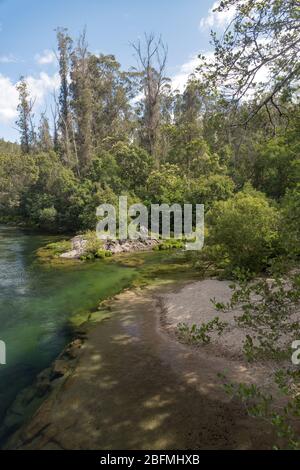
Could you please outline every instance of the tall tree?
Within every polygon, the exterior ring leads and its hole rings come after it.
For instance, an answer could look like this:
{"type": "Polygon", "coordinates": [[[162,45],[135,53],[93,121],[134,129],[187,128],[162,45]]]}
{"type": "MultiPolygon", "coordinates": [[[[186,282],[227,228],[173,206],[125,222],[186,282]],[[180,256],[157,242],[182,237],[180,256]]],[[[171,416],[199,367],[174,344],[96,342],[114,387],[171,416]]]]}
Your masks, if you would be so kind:
{"type": "Polygon", "coordinates": [[[35,142],[35,133],[33,123],[33,117],[32,113],[33,103],[30,97],[27,84],[23,75],[17,85],[17,90],[19,94],[19,99],[18,110],[19,116],[16,122],[20,132],[21,149],[24,154],[28,154],[33,149],[35,142]]]}
{"type": "Polygon", "coordinates": [[[71,55],[71,83],[70,87],[71,95],[71,104],[73,112],[73,118],[75,126],[76,150],[78,154],[79,166],[80,173],[85,173],[88,169],[91,161],[92,139],[92,112],[93,104],[92,99],[91,80],[89,70],[89,56],[85,30],[79,38],[77,46],[71,55]]]}
{"type": "Polygon", "coordinates": [[[160,38],[157,41],[152,33],[151,35],[145,35],[145,43],[143,44],[139,41],[133,45],[138,60],[141,77],[141,91],[144,95],[143,102],[143,118],[142,116],[143,132],[142,139],[147,150],[155,159],[158,167],[159,165],[159,158],[157,146],[161,113],[161,97],[168,82],[164,75],[167,61],[167,48],[160,38]]]}
{"type": "Polygon", "coordinates": [[[131,137],[133,125],[133,119],[130,102],[134,95],[134,79],[135,73],[121,71],[119,63],[113,55],[105,55],[101,54],[97,56],[92,54],[89,58],[89,72],[91,84],[92,98],[93,107],[92,112],[92,131],[93,147],[96,149],[105,148],[110,145],[122,140],[126,140],[131,137]]]}
{"type": "Polygon", "coordinates": [[[58,101],[59,115],[58,122],[58,126],[60,133],[60,141],[63,162],[70,166],[73,166],[72,157],[72,150],[71,146],[72,138],[72,125],[70,109],[69,77],[70,71],[70,56],[72,48],[72,40],[68,34],[66,28],[60,28],[56,29],[57,35],[58,54],[60,81],[60,91],[58,101]]]}
{"type": "Polygon", "coordinates": [[[48,118],[46,117],[45,113],[42,113],[40,120],[38,131],[38,147],[43,151],[48,151],[52,149],[53,147],[53,141],[51,136],[48,118]]]}

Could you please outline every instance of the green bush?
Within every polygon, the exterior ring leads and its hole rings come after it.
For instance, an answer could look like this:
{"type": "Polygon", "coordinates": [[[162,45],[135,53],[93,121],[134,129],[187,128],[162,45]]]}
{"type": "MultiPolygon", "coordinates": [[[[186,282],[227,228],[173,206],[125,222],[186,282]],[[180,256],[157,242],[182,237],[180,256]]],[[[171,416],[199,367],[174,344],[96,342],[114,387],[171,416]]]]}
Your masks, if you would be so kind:
{"type": "Polygon", "coordinates": [[[176,239],[168,239],[170,240],[165,240],[159,244],[155,247],[155,250],[164,250],[179,249],[184,248],[185,244],[186,243],[182,240],[176,239]]]}
{"type": "Polygon", "coordinates": [[[100,249],[96,252],[95,256],[96,258],[103,259],[106,257],[111,257],[112,255],[111,251],[102,249],[100,249]]]}
{"type": "Polygon", "coordinates": [[[282,245],[285,250],[290,255],[295,256],[293,255],[300,256],[300,183],[294,190],[288,191],[282,202],[282,213],[280,231],[280,236],[282,245]]]}
{"type": "Polygon", "coordinates": [[[279,213],[275,207],[271,206],[267,198],[261,193],[254,190],[251,186],[247,186],[245,189],[226,201],[219,201],[215,203],[208,215],[209,231],[209,243],[220,245],[228,255],[231,268],[239,267],[248,269],[254,272],[258,272],[267,266],[271,257],[275,255],[278,248],[278,229],[279,213]]]}
{"type": "Polygon", "coordinates": [[[95,256],[99,250],[102,250],[103,246],[103,241],[98,238],[95,231],[90,230],[84,233],[83,236],[84,239],[87,240],[86,249],[86,253],[92,254],[95,256]]]}

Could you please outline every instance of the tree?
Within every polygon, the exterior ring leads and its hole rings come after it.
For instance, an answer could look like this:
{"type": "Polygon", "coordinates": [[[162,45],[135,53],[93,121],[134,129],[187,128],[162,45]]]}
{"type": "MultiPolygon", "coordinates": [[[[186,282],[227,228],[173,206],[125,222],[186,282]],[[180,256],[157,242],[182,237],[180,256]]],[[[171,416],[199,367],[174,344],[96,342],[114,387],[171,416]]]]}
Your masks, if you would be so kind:
{"type": "Polygon", "coordinates": [[[147,151],[155,158],[157,166],[159,166],[159,157],[157,149],[158,136],[160,121],[161,99],[164,90],[168,82],[164,75],[167,59],[167,48],[160,38],[156,41],[155,37],[151,34],[150,36],[145,35],[145,42],[144,47],[140,41],[133,45],[138,60],[141,77],[141,92],[143,93],[142,140],[147,151]]]}
{"type": "Polygon", "coordinates": [[[153,167],[153,158],[143,149],[133,145],[128,145],[121,142],[113,146],[112,152],[115,156],[124,187],[135,192],[138,195],[144,193],[146,181],[153,167]]]}
{"type": "Polygon", "coordinates": [[[41,116],[40,122],[38,130],[38,146],[41,151],[49,151],[53,149],[53,143],[52,138],[50,132],[49,122],[47,117],[46,116],[44,112],[41,116]]]}
{"type": "Polygon", "coordinates": [[[70,56],[72,48],[72,40],[68,34],[66,28],[59,28],[56,30],[57,34],[57,40],[59,57],[58,58],[59,64],[60,86],[60,91],[58,101],[58,111],[59,109],[58,125],[60,133],[60,141],[62,157],[63,161],[69,166],[73,166],[71,149],[72,131],[72,125],[70,109],[69,77],[70,69],[70,56]]]}
{"type": "Polygon", "coordinates": [[[290,256],[298,256],[299,258],[300,252],[300,182],[293,190],[289,190],[283,200],[282,205],[282,212],[280,232],[282,244],[285,249],[290,256]]]}
{"type": "Polygon", "coordinates": [[[74,122],[75,126],[76,150],[78,158],[79,168],[80,174],[85,174],[91,162],[92,130],[92,96],[91,83],[89,71],[89,56],[86,39],[86,32],[84,31],[79,38],[76,49],[71,54],[71,81],[70,90],[72,99],[71,104],[73,111],[74,122]]]}
{"type": "Polygon", "coordinates": [[[19,116],[16,122],[20,132],[21,149],[24,154],[29,154],[33,148],[35,141],[35,133],[33,123],[33,117],[32,113],[33,103],[30,98],[27,84],[24,78],[25,77],[21,77],[19,82],[17,85],[17,90],[19,94],[19,99],[18,110],[19,116]]]}
{"type": "Polygon", "coordinates": [[[101,149],[109,150],[110,147],[119,141],[125,141],[133,138],[133,119],[130,101],[133,97],[133,89],[134,85],[132,79],[136,74],[121,71],[119,63],[113,55],[95,55],[91,54],[89,57],[89,73],[93,107],[92,108],[92,141],[94,149],[98,151],[101,149]]]}
{"type": "Polygon", "coordinates": [[[220,87],[227,96],[231,98],[233,105],[237,108],[242,99],[256,92],[256,104],[244,121],[245,124],[264,107],[269,114],[271,108],[276,109],[279,114],[283,114],[282,106],[288,95],[294,91],[300,76],[300,64],[299,60],[300,46],[300,0],[222,0],[216,10],[224,14],[230,9],[235,11],[234,17],[219,40],[214,32],[212,36],[214,48],[214,60],[210,61],[203,57],[201,66],[199,70],[205,75],[205,84],[220,87]]]}
{"type": "Polygon", "coordinates": [[[162,165],[159,170],[153,170],[148,177],[146,184],[146,196],[150,203],[169,204],[177,203],[182,204],[186,203],[187,184],[187,179],[182,174],[182,172],[178,166],[166,163],[168,164],[162,165]]]}

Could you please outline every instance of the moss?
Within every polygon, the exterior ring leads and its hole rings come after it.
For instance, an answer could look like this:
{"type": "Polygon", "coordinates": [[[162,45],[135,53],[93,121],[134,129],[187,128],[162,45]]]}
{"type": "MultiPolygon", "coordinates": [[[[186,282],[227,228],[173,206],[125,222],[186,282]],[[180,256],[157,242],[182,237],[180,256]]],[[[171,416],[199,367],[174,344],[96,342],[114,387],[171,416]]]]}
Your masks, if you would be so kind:
{"type": "Polygon", "coordinates": [[[123,254],[118,254],[114,255],[114,261],[123,266],[135,268],[139,268],[145,264],[145,258],[143,257],[144,253],[140,253],[140,257],[139,254],[135,254],[131,253],[130,254],[126,253],[121,253],[123,254]]]}
{"type": "Polygon", "coordinates": [[[97,323],[102,321],[111,317],[111,313],[106,310],[95,310],[97,311],[89,312],[84,312],[76,314],[71,317],[70,322],[73,328],[77,328],[81,326],[85,323],[87,322],[92,323],[97,323]]]}
{"type": "Polygon", "coordinates": [[[69,240],[60,240],[62,241],[54,242],[50,243],[45,246],[38,249],[36,253],[38,257],[47,261],[55,258],[59,258],[60,254],[61,254],[68,251],[72,249],[71,241],[69,240]]]}
{"type": "Polygon", "coordinates": [[[158,250],[160,251],[165,250],[180,249],[184,248],[185,244],[183,240],[173,239],[168,239],[170,240],[165,240],[158,245],[154,247],[154,250],[158,250]]]}

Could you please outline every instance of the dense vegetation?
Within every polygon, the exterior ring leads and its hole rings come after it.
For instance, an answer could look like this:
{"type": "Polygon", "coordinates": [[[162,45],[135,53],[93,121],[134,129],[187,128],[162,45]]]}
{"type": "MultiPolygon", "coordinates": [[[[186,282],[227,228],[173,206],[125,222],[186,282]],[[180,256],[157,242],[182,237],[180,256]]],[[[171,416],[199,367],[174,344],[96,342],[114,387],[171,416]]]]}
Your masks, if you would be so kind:
{"type": "Polygon", "coordinates": [[[296,24],[299,19],[299,5],[297,1],[250,1],[228,0],[220,4],[220,12],[232,4],[236,5],[236,17],[220,41],[213,35],[215,59],[209,62],[199,57],[199,69],[189,79],[183,92],[173,90],[165,74],[167,50],[162,41],[150,36],[133,45],[139,67],[124,72],[114,56],[89,53],[84,32],[75,43],[64,28],[57,29],[57,52],[61,83],[58,95],[53,97],[52,118],[42,114],[38,124],[32,112],[33,103],[24,78],[18,82],[20,146],[0,141],[0,207],[2,220],[20,220],[40,228],[57,232],[76,232],[95,228],[97,206],[102,202],[116,203],[119,195],[128,195],[130,200],[151,203],[204,203],[207,216],[206,244],[214,247],[230,265],[257,271],[267,268],[278,257],[298,257],[300,249],[300,156],[299,152],[300,110],[297,92],[299,73],[298,53],[300,37],[296,24]],[[255,83],[256,72],[267,65],[270,69],[268,80],[255,83]]]}
{"type": "MultiPolygon", "coordinates": [[[[206,236],[204,251],[192,254],[194,266],[214,266],[231,275],[248,278],[250,273],[287,272],[300,261],[300,105],[299,100],[300,58],[300,2],[296,0],[223,0],[217,9],[221,13],[234,6],[236,15],[220,39],[213,33],[214,58],[199,57],[199,67],[189,79],[183,92],[173,89],[170,80],[165,77],[167,49],[163,42],[150,35],[133,46],[139,67],[124,72],[114,56],[89,53],[84,32],[75,42],[65,29],[57,29],[57,53],[60,77],[60,91],[53,99],[52,118],[42,113],[38,125],[32,111],[33,105],[24,77],[18,83],[19,101],[17,126],[20,132],[20,145],[0,141],[0,214],[3,221],[18,221],[49,231],[67,233],[94,230],[96,225],[96,207],[103,202],[117,205],[119,195],[127,195],[130,202],[181,204],[205,204],[206,236]]],[[[299,307],[299,274],[288,291],[279,278],[271,289],[265,280],[251,286],[241,283],[240,291],[233,296],[232,304],[241,302],[244,310],[240,324],[254,327],[254,334],[244,346],[247,358],[282,356],[276,345],[282,329],[299,334],[300,324],[290,324],[290,307],[299,307]],[[260,294],[263,301],[253,307],[251,295],[260,294]],[[259,337],[259,348],[253,343],[259,337]]],[[[291,399],[282,416],[270,408],[271,400],[254,387],[225,385],[230,392],[245,400],[257,399],[259,403],[252,407],[252,414],[268,418],[289,441],[290,448],[300,448],[292,429],[286,420],[290,416],[298,418],[300,413],[299,392],[299,375],[284,370],[277,378],[291,399]]],[[[193,343],[206,343],[210,341],[209,333],[216,330],[220,336],[226,325],[217,318],[201,326],[181,324],[179,328],[180,337],[193,343]]],[[[160,246],[161,250],[181,246],[180,242],[169,241],[160,246]]],[[[102,258],[107,254],[94,245],[91,250],[94,256],[102,258]]],[[[66,245],[53,247],[63,251],[66,245]]]]}

